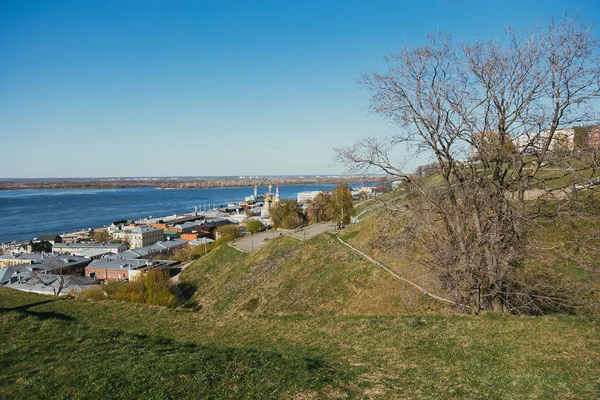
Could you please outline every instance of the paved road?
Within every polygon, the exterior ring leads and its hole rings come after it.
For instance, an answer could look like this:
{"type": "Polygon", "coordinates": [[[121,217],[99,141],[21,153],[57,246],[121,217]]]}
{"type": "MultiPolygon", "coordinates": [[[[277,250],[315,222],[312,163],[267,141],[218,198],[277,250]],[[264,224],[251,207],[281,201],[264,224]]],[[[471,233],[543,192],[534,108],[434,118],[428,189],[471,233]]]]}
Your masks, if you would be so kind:
{"type": "Polygon", "coordinates": [[[336,223],[329,222],[314,225],[295,231],[286,231],[270,230],[252,235],[246,236],[230,244],[234,247],[245,252],[251,252],[256,250],[263,246],[271,240],[283,234],[291,236],[301,240],[307,240],[323,232],[330,231],[335,232],[336,223]]]}
{"type": "Polygon", "coordinates": [[[247,252],[251,252],[257,250],[269,241],[277,237],[284,232],[280,232],[273,230],[269,230],[267,231],[261,232],[251,235],[246,236],[230,244],[234,247],[242,251],[247,252]]]}
{"type": "Polygon", "coordinates": [[[301,240],[307,240],[321,233],[326,232],[336,232],[336,223],[330,222],[318,223],[320,224],[311,225],[305,228],[291,232],[290,231],[289,235],[301,240]]]}
{"type": "Polygon", "coordinates": [[[172,276],[170,277],[170,281],[174,284],[180,283],[179,282],[181,272],[190,265],[193,261],[187,263],[179,265],[170,269],[170,272],[172,276]]]}

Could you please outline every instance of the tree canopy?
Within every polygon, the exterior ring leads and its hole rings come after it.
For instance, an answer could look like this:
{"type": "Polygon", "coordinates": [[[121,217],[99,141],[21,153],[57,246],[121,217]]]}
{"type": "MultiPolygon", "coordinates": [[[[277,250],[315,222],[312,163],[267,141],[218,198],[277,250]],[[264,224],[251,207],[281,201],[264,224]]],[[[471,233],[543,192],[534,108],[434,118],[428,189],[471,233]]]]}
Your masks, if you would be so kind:
{"type": "Polygon", "coordinates": [[[283,200],[278,203],[275,203],[269,210],[269,214],[274,228],[290,229],[294,229],[304,224],[304,215],[301,208],[296,200],[283,200]]]}
{"type": "Polygon", "coordinates": [[[346,183],[342,183],[333,188],[332,199],[333,215],[337,223],[340,223],[345,225],[350,223],[351,218],[355,213],[352,195],[350,187],[346,183]]]}
{"type": "Polygon", "coordinates": [[[219,226],[215,231],[215,237],[219,243],[222,243],[232,241],[242,236],[242,233],[236,225],[230,224],[229,225],[219,226]]]}
{"type": "Polygon", "coordinates": [[[310,223],[312,224],[325,221],[330,221],[333,217],[333,212],[332,195],[327,192],[321,192],[310,202],[307,211],[307,216],[310,223]]]}
{"type": "Polygon", "coordinates": [[[252,233],[256,233],[260,231],[264,228],[264,224],[260,221],[255,219],[251,219],[253,220],[249,220],[246,224],[246,230],[252,233]]]}

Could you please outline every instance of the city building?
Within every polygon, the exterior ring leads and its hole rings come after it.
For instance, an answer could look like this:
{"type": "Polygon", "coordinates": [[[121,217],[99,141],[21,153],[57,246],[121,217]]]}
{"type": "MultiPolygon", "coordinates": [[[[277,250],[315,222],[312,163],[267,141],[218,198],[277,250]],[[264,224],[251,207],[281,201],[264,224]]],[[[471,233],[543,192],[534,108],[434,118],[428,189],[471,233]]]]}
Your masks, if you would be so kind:
{"type": "Polygon", "coordinates": [[[135,227],[127,226],[113,232],[113,238],[118,240],[127,241],[129,244],[130,248],[138,248],[147,246],[155,243],[164,240],[164,230],[150,226],[141,226],[135,227]]]}
{"type": "Polygon", "coordinates": [[[137,259],[140,258],[153,258],[159,255],[169,255],[176,250],[185,246],[188,244],[188,241],[183,239],[175,239],[168,241],[161,241],[145,247],[131,249],[119,254],[120,257],[125,258],[137,259]]]}
{"type": "Polygon", "coordinates": [[[87,258],[91,260],[98,259],[106,255],[112,254],[109,250],[105,249],[85,249],[81,250],[75,250],[71,251],[71,255],[83,257],[87,258]]]}
{"type": "Polygon", "coordinates": [[[187,233],[191,233],[199,229],[199,227],[205,222],[201,220],[199,221],[187,222],[177,225],[173,226],[172,229],[173,231],[177,231],[183,234],[187,233]]]}
{"type": "Polygon", "coordinates": [[[589,131],[588,133],[587,142],[589,148],[597,149],[600,148],[600,126],[597,126],[589,131]]]}
{"type": "Polygon", "coordinates": [[[48,295],[53,295],[57,294],[64,295],[74,292],[79,292],[97,283],[93,280],[79,275],[60,275],[52,273],[40,273],[24,270],[22,266],[12,266],[0,271],[0,285],[13,289],[22,291],[48,295]]]}
{"type": "Polygon", "coordinates": [[[238,213],[232,214],[230,215],[228,219],[232,222],[237,224],[242,223],[248,220],[248,217],[246,213],[245,212],[239,213],[241,212],[236,212],[238,213]]]}
{"type": "Polygon", "coordinates": [[[45,241],[49,242],[54,245],[54,244],[58,243],[62,243],[63,241],[61,236],[56,234],[43,234],[45,235],[41,235],[38,240],[41,241],[45,241]]]}
{"type": "Polygon", "coordinates": [[[165,230],[164,233],[164,240],[172,240],[180,238],[181,234],[180,232],[169,230],[165,230]]]}
{"type": "Polygon", "coordinates": [[[53,245],[52,250],[55,253],[66,253],[73,254],[85,250],[103,250],[115,254],[117,254],[128,249],[125,244],[119,243],[104,243],[82,242],[78,243],[62,243],[53,245]]]}
{"type": "Polygon", "coordinates": [[[85,269],[85,276],[89,278],[111,282],[126,280],[135,280],[147,271],[156,269],[163,270],[168,269],[172,266],[179,263],[175,261],[136,259],[125,258],[118,256],[108,256],[91,262],[85,269]]]}
{"type": "Polygon", "coordinates": [[[297,202],[300,204],[306,203],[314,200],[322,191],[305,191],[301,192],[297,192],[297,202]]]}
{"type": "Polygon", "coordinates": [[[26,253],[20,252],[10,251],[0,256],[0,268],[23,264],[30,264],[34,261],[39,261],[44,257],[42,253],[26,253]]]}
{"type": "Polygon", "coordinates": [[[209,238],[204,237],[196,240],[190,240],[188,243],[189,245],[194,246],[208,244],[214,242],[214,240],[209,238]]]}
{"type": "MultiPolygon", "coordinates": [[[[544,130],[544,131],[525,134],[518,136],[513,139],[518,151],[524,154],[535,154],[541,151],[548,139],[550,134],[550,130],[544,130]]],[[[575,133],[574,129],[562,129],[560,130],[556,130],[552,138],[551,146],[548,148],[552,151],[569,150],[574,150],[574,141],[575,133]]]]}
{"type": "Polygon", "coordinates": [[[18,253],[10,252],[0,256],[0,268],[17,266],[22,267],[23,271],[47,273],[51,273],[58,272],[66,274],[75,274],[82,271],[82,267],[88,264],[91,260],[87,258],[74,256],[66,254],[32,253],[18,253]]]}

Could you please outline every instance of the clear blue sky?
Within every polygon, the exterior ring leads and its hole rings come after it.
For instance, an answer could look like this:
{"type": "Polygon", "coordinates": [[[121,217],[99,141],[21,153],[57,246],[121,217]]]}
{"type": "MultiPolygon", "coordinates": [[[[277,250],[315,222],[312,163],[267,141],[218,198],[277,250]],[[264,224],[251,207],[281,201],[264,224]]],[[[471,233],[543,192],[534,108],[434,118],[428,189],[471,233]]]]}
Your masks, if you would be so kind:
{"type": "Polygon", "coordinates": [[[453,34],[459,41],[500,37],[508,24],[522,29],[553,16],[580,10],[585,21],[600,21],[600,4],[596,1],[523,0],[473,1],[324,1],[173,1],[131,0],[67,1],[1,0],[0,11],[0,177],[53,177],[288,174],[329,174],[343,172],[343,166],[334,165],[332,147],[347,145],[363,136],[386,134],[390,129],[380,117],[367,114],[369,93],[354,82],[361,72],[382,69],[382,56],[398,49],[402,42],[420,45],[428,33],[440,30],[453,34]]]}

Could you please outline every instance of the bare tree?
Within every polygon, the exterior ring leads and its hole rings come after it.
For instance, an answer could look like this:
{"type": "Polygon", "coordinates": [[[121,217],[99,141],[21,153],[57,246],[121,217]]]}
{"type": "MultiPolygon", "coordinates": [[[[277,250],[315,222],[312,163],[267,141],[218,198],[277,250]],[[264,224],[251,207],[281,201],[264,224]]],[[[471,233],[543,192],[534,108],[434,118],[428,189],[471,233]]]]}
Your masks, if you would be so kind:
{"type": "Polygon", "coordinates": [[[552,188],[547,181],[570,175],[573,182],[597,167],[597,157],[576,153],[563,129],[577,123],[587,122],[595,117],[593,107],[600,95],[600,60],[597,41],[591,28],[580,24],[573,18],[552,22],[523,36],[509,29],[506,42],[492,41],[456,46],[448,35],[432,35],[424,46],[415,48],[405,47],[398,53],[385,57],[390,70],[386,74],[372,73],[363,75],[361,82],[373,92],[371,110],[390,119],[398,126],[398,134],[384,140],[367,138],[350,147],[335,150],[337,158],[347,163],[353,171],[371,172],[375,169],[406,179],[411,188],[410,203],[413,217],[405,234],[425,248],[430,256],[419,259],[434,270],[462,309],[469,309],[476,314],[483,310],[518,311],[517,297],[525,295],[514,282],[519,257],[523,249],[523,221],[530,220],[541,210],[528,200],[570,199],[570,189],[565,187],[552,188]],[[398,145],[411,145],[415,153],[425,152],[434,158],[441,182],[433,185],[408,174],[390,159],[392,151],[398,145]],[[540,173],[547,164],[555,168],[552,176],[540,173]],[[472,161],[465,161],[470,154],[472,161]]]}
{"type": "Polygon", "coordinates": [[[32,271],[27,283],[31,285],[40,284],[44,286],[52,288],[54,295],[59,296],[66,290],[72,287],[82,284],[84,280],[82,276],[74,275],[71,270],[67,267],[68,262],[60,257],[52,257],[43,260],[42,265],[36,268],[35,264],[32,267],[32,271]]]}

